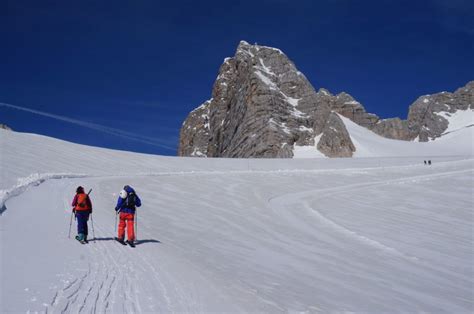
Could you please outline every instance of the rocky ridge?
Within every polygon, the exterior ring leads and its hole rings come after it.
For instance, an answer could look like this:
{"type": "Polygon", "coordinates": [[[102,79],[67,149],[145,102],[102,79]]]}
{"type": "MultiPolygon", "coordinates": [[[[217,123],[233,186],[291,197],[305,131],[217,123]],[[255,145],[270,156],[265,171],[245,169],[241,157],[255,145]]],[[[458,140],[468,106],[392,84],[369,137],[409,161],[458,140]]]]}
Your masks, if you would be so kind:
{"type": "Polygon", "coordinates": [[[435,139],[444,133],[448,126],[448,120],[445,118],[460,110],[474,110],[474,80],[452,93],[448,92],[443,92],[431,95],[420,96],[410,107],[408,116],[406,129],[408,133],[408,137],[400,138],[408,140],[416,140],[424,142],[435,139]]]}
{"type": "Polygon", "coordinates": [[[178,153],[181,156],[218,157],[232,157],[247,158],[251,157],[286,158],[293,157],[293,146],[313,146],[329,157],[350,157],[356,149],[338,113],[386,138],[426,141],[438,137],[446,130],[447,122],[440,113],[473,108],[474,81],[455,92],[422,96],[411,106],[407,120],[395,119],[381,119],[377,116],[366,111],[362,104],[345,92],[334,96],[326,89],[315,90],[306,78],[280,49],[249,44],[243,40],[238,46],[235,56],[224,60],[212,90],[212,98],[191,112],[182,125],[178,153]]]}

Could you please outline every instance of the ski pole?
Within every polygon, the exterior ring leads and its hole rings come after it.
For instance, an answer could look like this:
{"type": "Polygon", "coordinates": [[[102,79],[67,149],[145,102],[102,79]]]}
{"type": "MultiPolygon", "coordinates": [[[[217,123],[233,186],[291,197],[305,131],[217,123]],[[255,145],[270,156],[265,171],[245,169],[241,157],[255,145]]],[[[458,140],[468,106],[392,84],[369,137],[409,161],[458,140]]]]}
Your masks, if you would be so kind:
{"type": "Polygon", "coordinates": [[[69,229],[68,238],[70,238],[71,229],[72,223],[72,219],[74,212],[71,212],[70,222],[69,229]]]}
{"type": "Polygon", "coordinates": [[[96,241],[95,233],[94,229],[94,225],[92,213],[91,212],[91,217],[92,229],[94,240],[94,244],[96,241]]]}
{"type": "Polygon", "coordinates": [[[137,237],[138,233],[138,213],[136,210],[135,217],[135,242],[137,242],[138,236],[137,237]]]}
{"type": "Polygon", "coordinates": [[[119,215],[120,211],[120,209],[116,211],[115,222],[115,234],[117,231],[117,216],[119,215]]]}

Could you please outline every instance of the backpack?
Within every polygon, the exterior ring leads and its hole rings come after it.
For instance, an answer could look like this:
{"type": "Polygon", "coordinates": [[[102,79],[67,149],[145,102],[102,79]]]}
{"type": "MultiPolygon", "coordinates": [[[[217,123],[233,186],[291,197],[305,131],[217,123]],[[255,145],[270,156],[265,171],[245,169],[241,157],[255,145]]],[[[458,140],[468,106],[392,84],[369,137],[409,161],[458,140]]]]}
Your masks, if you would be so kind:
{"type": "Polygon", "coordinates": [[[84,193],[82,193],[77,195],[77,202],[76,209],[82,210],[87,209],[88,206],[87,201],[88,195],[84,193]]]}
{"type": "Polygon", "coordinates": [[[136,205],[136,194],[133,192],[129,192],[126,199],[124,203],[126,208],[128,208],[135,209],[136,205]]]}

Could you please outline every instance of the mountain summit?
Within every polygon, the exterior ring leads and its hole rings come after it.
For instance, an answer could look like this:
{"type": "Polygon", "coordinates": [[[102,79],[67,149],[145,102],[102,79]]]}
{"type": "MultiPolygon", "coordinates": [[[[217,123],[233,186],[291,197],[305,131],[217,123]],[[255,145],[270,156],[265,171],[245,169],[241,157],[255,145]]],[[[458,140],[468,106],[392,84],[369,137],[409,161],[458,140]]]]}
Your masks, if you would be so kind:
{"type": "Polygon", "coordinates": [[[212,97],[190,113],[181,127],[178,155],[183,156],[232,157],[247,158],[251,157],[290,158],[294,156],[294,148],[300,146],[311,147],[328,157],[351,157],[356,150],[355,146],[341,116],[349,118],[354,122],[382,136],[394,139],[427,141],[441,136],[447,128],[448,121],[440,112],[453,113],[459,110],[473,109],[474,81],[454,93],[445,93],[421,97],[411,106],[408,120],[392,119],[381,120],[378,116],[367,112],[361,104],[346,92],[334,96],[326,89],[315,90],[311,84],[290,59],[279,49],[251,44],[241,40],[234,57],[225,59],[219,70],[212,92],[212,97]]]}

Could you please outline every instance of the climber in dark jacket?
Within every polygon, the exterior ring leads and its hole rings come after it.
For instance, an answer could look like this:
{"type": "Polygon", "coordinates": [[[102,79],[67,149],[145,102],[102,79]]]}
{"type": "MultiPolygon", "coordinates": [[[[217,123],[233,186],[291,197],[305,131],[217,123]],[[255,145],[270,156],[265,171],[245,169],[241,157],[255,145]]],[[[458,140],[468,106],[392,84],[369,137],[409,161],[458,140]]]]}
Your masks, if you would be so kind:
{"type": "Polygon", "coordinates": [[[84,193],[84,187],[80,186],[76,190],[76,194],[71,204],[73,208],[73,211],[76,217],[78,225],[78,235],[75,237],[78,241],[87,243],[88,229],[87,223],[89,216],[92,212],[92,204],[88,194],[84,193]]]}

